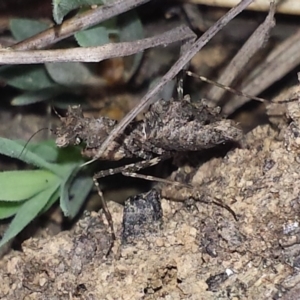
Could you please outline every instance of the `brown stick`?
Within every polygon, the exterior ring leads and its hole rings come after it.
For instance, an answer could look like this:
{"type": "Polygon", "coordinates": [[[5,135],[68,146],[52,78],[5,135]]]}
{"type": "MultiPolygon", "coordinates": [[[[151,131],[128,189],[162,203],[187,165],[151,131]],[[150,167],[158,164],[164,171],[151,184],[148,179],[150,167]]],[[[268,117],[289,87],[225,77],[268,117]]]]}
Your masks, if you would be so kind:
{"type": "MultiPolygon", "coordinates": [[[[259,26],[249,38],[246,42],[227,66],[220,77],[216,81],[226,86],[230,86],[239,73],[243,70],[245,66],[258,50],[260,48],[265,44],[268,38],[270,30],[275,26],[275,21],[274,17],[276,9],[275,2],[271,2],[270,7],[269,13],[266,18],[264,22],[259,26]]],[[[212,86],[209,91],[205,97],[211,101],[217,104],[226,91],[215,86],[212,86]]]]}
{"type": "Polygon", "coordinates": [[[186,26],[180,26],[156,36],[130,42],[116,43],[112,43],[101,46],[93,47],[81,47],[65,49],[45,50],[36,50],[18,51],[3,49],[5,50],[0,50],[0,64],[30,64],[52,62],[97,62],[111,58],[128,56],[142,51],[148,48],[165,45],[186,39],[190,39],[195,37],[195,34],[186,26]]]}
{"type": "MultiPolygon", "coordinates": [[[[240,88],[244,93],[250,93],[255,96],[259,94],[272,84],[281,78],[300,64],[300,29],[295,34],[288,38],[275,48],[264,60],[264,62],[251,72],[245,81],[240,88]]],[[[249,101],[248,99],[239,97],[234,97],[230,102],[223,107],[223,111],[226,115],[230,114],[240,107],[245,103],[249,101]]]]}

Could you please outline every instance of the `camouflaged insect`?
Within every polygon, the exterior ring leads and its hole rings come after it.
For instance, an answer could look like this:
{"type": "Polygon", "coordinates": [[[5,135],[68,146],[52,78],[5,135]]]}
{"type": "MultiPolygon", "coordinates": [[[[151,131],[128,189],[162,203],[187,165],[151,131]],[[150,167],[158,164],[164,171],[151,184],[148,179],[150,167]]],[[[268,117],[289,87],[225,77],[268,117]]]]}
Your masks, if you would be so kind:
{"type": "MultiPolygon", "coordinates": [[[[236,125],[234,121],[225,119],[221,117],[219,108],[210,108],[202,101],[198,103],[191,103],[189,96],[185,96],[182,101],[170,100],[171,101],[160,100],[153,104],[145,114],[143,121],[136,121],[131,124],[119,138],[115,140],[105,152],[101,158],[103,160],[119,160],[123,158],[129,158],[136,157],[145,160],[150,160],[158,156],[169,157],[179,152],[200,151],[198,150],[207,149],[226,142],[238,142],[242,137],[242,130],[236,125]]],[[[83,143],[85,147],[82,152],[83,156],[94,157],[98,149],[106,138],[116,125],[116,121],[110,119],[106,117],[94,118],[90,118],[84,117],[80,106],[69,107],[66,117],[61,118],[62,124],[55,132],[57,136],[56,143],[58,147],[64,147],[68,145],[76,145],[83,143]]]]}

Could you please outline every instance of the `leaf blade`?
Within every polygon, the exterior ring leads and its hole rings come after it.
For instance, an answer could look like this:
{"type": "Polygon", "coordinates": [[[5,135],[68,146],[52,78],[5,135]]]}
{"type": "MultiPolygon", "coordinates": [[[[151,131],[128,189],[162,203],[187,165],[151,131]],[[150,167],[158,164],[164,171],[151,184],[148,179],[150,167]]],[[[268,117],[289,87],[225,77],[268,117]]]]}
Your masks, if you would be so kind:
{"type": "Polygon", "coordinates": [[[58,86],[52,79],[47,72],[43,65],[18,65],[16,66],[2,66],[0,69],[0,78],[9,85],[16,88],[27,91],[34,91],[53,87],[58,86]]]}
{"type": "Polygon", "coordinates": [[[23,201],[30,198],[48,188],[54,184],[57,184],[61,179],[51,172],[44,170],[27,170],[23,171],[8,171],[0,173],[0,187],[1,185],[0,194],[0,201],[23,201]]]}
{"type": "Polygon", "coordinates": [[[69,12],[82,6],[86,6],[96,4],[102,4],[104,0],[52,0],[53,10],[53,17],[55,21],[57,24],[61,24],[65,15],[67,15],[69,12]]]}
{"type": "Polygon", "coordinates": [[[60,187],[60,206],[63,212],[64,216],[69,217],[70,215],[71,207],[69,195],[69,187],[74,179],[76,175],[79,171],[80,170],[80,166],[78,165],[74,165],[72,166],[71,166],[68,172],[65,177],[65,179],[62,183],[60,187]]]}
{"type": "Polygon", "coordinates": [[[100,46],[106,44],[110,42],[110,34],[119,35],[119,31],[117,25],[116,18],[112,18],[97,25],[84,30],[79,31],[74,34],[74,36],[77,42],[81,47],[85,47],[100,46]]]}
{"type": "Polygon", "coordinates": [[[57,189],[58,189],[59,185],[51,187],[36,195],[32,198],[24,203],[20,208],[10,224],[8,228],[4,234],[2,239],[0,242],[0,248],[24,229],[39,213],[47,203],[52,195],[54,194],[57,189]]]}
{"type": "Polygon", "coordinates": [[[53,98],[60,94],[64,91],[64,89],[60,87],[52,87],[50,88],[45,88],[40,90],[36,90],[23,93],[22,94],[12,98],[11,103],[11,104],[15,106],[28,105],[48,100],[53,98]]]}
{"type": "Polygon", "coordinates": [[[69,216],[71,219],[75,217],[78,213],[82,206],[86,198],[91,190],[93,186],[93,181],[91,177],[87,176],[77,176],[73,182],[72,182],[69,191],[70,189],[70,194],[73,195],[72,199],[70,201],[71,206],[70,204],[69,216]]]}
{"type": "Polygon", "coordinates": [[[10,30],[12,34],[17,41],[21,41],[25,39],[29,38],[47,29],[49,27],[46,23],[39,21],[31,19],[19,18],[12,18],[9,23],[10,30]]]}
{"type": "MultiPolygon", "coordinates": [[[[136,40],[144,38],[144,33],[143,26],[138,15],[136,11],[132,10],[123,14],[119,16],[118,23],[120,30],[120,42],[126,42],[136,40]]],[[[141,52],[128,57],[124,58],[126,66],[126,70],[128,70],[124,75],[126,81],[130,80],[130,79],[134,74],[137,70],[140,64],[143,57],[143,52],[141,52]]]]}
{"type": "Polygon", "coordinates": [[[16,214],[22,205],[24,203],[20,202],[10,202],[0,201],[0,220],[2,220],[11,217],[16,214]]]}
{"type": "Polygon", "coordinates": [[[64,87],[71,88],[75,90],[80,90],[80,88],[95,87],[101,86],[106,82],[95,72],[96,68],[96,64],[88,64],[80,62],[65,62],[63,63],[45,63],[45,66],[49,74],[54,81],[58,84],[64,87]]]}
{"type": "Polygon", "coordinates": [[[14,158],[19,159],[26,163],[36,166],[40,168],[49,170],[50,171],[59,176],[60,176],[61,172],[61,168],[62,167],[57,164],[49,163],[44,159],[32,152],[28,150],[26,150],[26,155],[19,156],[24,151],[24,146],[20,145],[17,141],[15,141],[0,137],[0,154],[1,154],[14,158]]]}

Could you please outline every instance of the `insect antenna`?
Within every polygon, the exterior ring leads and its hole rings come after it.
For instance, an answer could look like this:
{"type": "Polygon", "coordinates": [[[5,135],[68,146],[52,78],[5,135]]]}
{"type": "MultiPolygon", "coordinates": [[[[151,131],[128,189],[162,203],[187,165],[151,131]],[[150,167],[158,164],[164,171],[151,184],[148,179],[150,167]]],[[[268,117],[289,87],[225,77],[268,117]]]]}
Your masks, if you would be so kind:
{"type": "Polygon", "coordinates": [[[25,150],[29,143],[32,139],[35,136],[39,133],[44,130],[48,130],[50,128],[46,127],[43,127],[45,128],[42,128],[38,130],[34,133],[31,136],[26,142],[21,152],[18,157],[18,159],[20,159],[25,150]]]}
{"type": "MultiPolygon", "coordinates": [[[[19,156],[18,157],[19,160],[20,158],[24,152],[29,143],[33,138],[34,137],[39,133],[44,130],[50,130],[52,132],[53,130],[52,129],[48,127],[43,127],[45,128],[42,128],[38,130],[34,133],[31,136],[26,142],[19,156]]],[[[62,117],[63,118],[57,111],[54,107],[53,105],[52,108],[53,112],[54,110],[55,115],[57,115],[61,121],[62,117]]]]}
{"type": "MultiPolygon", "coordinates": [[[[215,81],[209,79],[203,76],[198,75],[190,71],[186,71],[186,74],[191,77],[196,78],[202,81],[207,83],[212,84],[229,92],[233,94],[255,100],[262,102],[275,102],[264,98],[254,96],[237,90],[231,87],[227,86],[215,81]]],[[[296,98],[285,99],[276,101],[276,103],[286,103],[296,101],[298,100],[298,97],[294,97],[296,98]]]]}

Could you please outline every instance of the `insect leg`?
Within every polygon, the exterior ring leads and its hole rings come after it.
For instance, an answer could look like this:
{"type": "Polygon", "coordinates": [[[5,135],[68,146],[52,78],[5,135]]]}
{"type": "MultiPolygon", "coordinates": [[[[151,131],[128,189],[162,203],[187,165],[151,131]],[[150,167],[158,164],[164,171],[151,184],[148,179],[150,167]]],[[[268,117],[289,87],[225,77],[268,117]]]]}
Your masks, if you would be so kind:
{"type": "Polygon", "coordinates": [[[141,174],[136,173],[127,171],[123,171],[122,174],[125,176],[142,179],[150,181],[154,181],[163,183],[168,184],[177,185],[181,186],[188,187],[192,188],[192,186],[187,184],[178,182],[176,181],[165,179],[158,177],[141,174]]]}
{"type": "MultiPolygon", "coordinates": [[[[116,240],[116,238],[114,230],[113,222],[111,214],[108,208],[107,203],[104,198],[103,194],[101,190],[96,176],[94,176],[93,179],[95,185],[99,196],[100,198],[101,203],[103,211],[107,220],[109,226],[111,230],[111,233],[112,241],[116,240]]],[[[113,242],[112,245],[113,247],[113,242]]]]}
{"type": "Polygon", "coordinates": [[[97,179],[116,174],[125,172],[134,173],[142,169],[158,164],[158,163],[171,157],[170,153],[165,155],[159,156],[149,160],[146,160],[130,164],[116,168],[105,170],[103,170],[95,174],[93,177],[97,179]]]}

